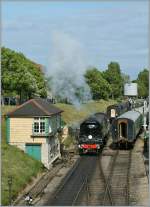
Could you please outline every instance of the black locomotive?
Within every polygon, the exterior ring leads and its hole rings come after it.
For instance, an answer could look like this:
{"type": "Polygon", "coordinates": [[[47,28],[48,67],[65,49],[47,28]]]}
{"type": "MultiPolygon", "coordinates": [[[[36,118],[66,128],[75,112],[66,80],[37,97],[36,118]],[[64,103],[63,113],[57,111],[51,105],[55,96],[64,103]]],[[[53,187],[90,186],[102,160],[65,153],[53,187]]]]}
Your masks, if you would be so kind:
{"type": "Polygon", "coordinates": [[[80,124],[80,128],[78,138],[78,142],[79,154],[84,154],[90,152],[94,152],[98,153],[105,143],[109,133],[109,121],[107,115],[104,113],[96,113],[94,114],[85,120],[80,124]]]}
{"type": "Polygon", "coordinates": [[[122,103],[111,105],[107,107],[107,115],[109,119],[110,123],[112,123],[112,122],[115,118],[128,111],[129,109],[130,111],[130,106],[129,102],[125,102],[123,103],[122,103]]]}

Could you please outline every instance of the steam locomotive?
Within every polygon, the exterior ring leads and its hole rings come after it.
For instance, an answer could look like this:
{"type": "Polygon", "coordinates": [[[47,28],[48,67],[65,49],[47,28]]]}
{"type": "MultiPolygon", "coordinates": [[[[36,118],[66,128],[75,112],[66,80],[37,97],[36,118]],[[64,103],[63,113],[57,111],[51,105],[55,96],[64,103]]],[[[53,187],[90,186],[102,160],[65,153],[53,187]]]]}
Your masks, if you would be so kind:
{"type": "Polygon", "coordinates": [[[80,125],[79,133],[78,138],[78,144],[79,154],[84,154],[90,152],[100,153],[99,152],[102,147],[103,147],[106,142],[109,132],[109,126],[110,126],[108,117],[107,116],[105,113],[96,113],[94,114],[83,121],[80,125]]]}

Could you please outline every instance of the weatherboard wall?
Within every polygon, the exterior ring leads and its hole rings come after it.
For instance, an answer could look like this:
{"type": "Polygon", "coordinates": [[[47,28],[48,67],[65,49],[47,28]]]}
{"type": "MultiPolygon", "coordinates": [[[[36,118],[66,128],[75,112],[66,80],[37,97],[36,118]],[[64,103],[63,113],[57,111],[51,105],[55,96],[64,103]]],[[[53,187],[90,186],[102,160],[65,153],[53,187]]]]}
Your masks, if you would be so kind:
{"type": "MultiPolygon", "coordinates": [[[[31,150],[27,148],[27,144],[28,145],[32,146],[30,148],[35,145],[40,144],[41,147],[40,148],[39,152],[36,151],[36,153],[39,153],[41,153],[39,155],[37,154],[36,155],[36,156],[39,161],[39,157],[41,157],[40,159],[42,163],[43,163],[45,167],[50,168],[53,161],[54,161],[59,157],[61,157],[60,150],[60,145],[59,140],[57,136],[57,133],[55,136],[51,137],[44,137],[32,136],[33,134],[33,129],[32,129],[34,121],[34,118],[12,118],[12,117],[6,119],[7,129],[7,141],[9,144],[17,146],[19,148],[25,152],[28,153],[29,150],[31,155],[31,150]]],[[[33,153],[34,156],[31,157],[35,157],[35,151],[33,153]]]]}
{"type": "Polygon", "coordinates": [[[32,128],[34,120],[33,118],[10,118],[10,143],[41,143],[46,143],[46,137],[32,137],[32,128]]]}

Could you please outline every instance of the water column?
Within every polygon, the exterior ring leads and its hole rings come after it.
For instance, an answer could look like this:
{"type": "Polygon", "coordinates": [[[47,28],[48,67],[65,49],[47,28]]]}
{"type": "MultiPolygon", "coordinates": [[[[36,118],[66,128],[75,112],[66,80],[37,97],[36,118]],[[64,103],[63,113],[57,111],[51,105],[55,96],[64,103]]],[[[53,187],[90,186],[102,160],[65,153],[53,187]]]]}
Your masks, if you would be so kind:
{"type": "Polygon", "coordinates": [[[143,128],[144,126],[144,131],[146,131],[147,124],[146,123],[146,117],[149,110],[149,104],[148,106],[146,99],[144,102],[143,113],[144,119],[144,123],[143,128]]]}

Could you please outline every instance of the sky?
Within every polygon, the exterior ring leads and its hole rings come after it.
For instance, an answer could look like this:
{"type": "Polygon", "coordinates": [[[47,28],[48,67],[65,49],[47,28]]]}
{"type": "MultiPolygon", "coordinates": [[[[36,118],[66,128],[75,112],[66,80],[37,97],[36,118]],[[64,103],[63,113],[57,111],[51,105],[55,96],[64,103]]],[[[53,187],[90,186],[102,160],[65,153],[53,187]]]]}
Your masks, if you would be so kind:
{"type": "MultiPolygon", "coordinates": [[[[9,48],[22,53],[30,59],[45,66],[49,70],[51,58],[57,44],[53,44],[54,39],[53,37],[56,33],[60,35],[62,42],[64,34],[76,42],[80,45],[82,55],[85,58],[86,66],[94,66],[101,70],[106,70],[110,61],[119,62],[122,72],[130,75],[131,79],[137,78],[138,73],[145,68],[148,68],[148,40],[149,35],[148,20],[149,15],[148,6],[148,0],[126,0],[76,1],[42,1],[38,0],[30,1],[12,1],[3,0],[2,5],[2,45],[9,48]]],[[[65,44],[67,48],[67,37],[63,45],[65,51],[65,44]]]]}

